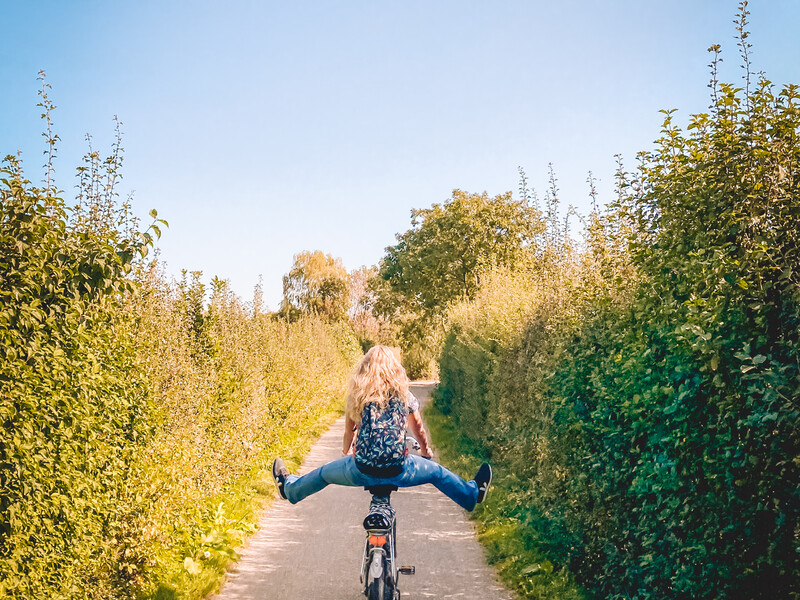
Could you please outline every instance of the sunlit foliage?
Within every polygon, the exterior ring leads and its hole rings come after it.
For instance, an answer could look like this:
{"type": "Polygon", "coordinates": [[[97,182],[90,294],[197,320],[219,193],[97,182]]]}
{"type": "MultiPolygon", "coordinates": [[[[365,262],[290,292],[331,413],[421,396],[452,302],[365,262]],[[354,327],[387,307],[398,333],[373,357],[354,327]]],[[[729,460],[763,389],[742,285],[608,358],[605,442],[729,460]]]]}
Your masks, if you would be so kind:
{"type": "Polygon", "coordinates": [[[346,316],[349,306],[349,275],[341,260],[319,250],[311,252],[302,252],[295,255],[292,267],[283,280],[283,300],[280,313],[289,318],[294,318],[300,315],[316,315],[331,321],[341,320],[346,316]]]}
{"type": "Polygon", "coordinates": [[[451,198],[442,204],[434,204],[431,208],[412,210],[412,228],[397,237],[398,243],[388,249],[380,264],[379,279],[372,285],[377,294],[376,311],[398,325],[400,340],[405,352],[406,365],[415,376],[427,374],[439,348],[446,309],[451,303],[473,298],[480,286],[481,278],[493,268],[515,268],[529,262],[536,249],[536,236],[543,231],[543,222],[538,211],[525,202],[513,199],[510,193],[491,198],[486,194],[471,194],[455,189],[451,198]]]}
{"type": "Polygon", "coordinates": [[[255,526],[260,499],[271,497],[267,466],[278,451],[294,463],[312,435],[341,408],[346,373],[361,351],[350,328],[308,315],[287,324],[244,304],[216,277],[207,291],[198,272],[172,284],[145,256],[165,223],[152,211],[153,225],[141,232],[126,203],[119,204],[115,190],[122,158],[119,132],[110,156],[104,159],[91,147],[78,171],[79,191],[75,205],[68,205],[55,187],[52,161],[58,140],[51,128],[52,108],[43,86],[41,103],[47,124],[47,162],[44,188],[27,182],[15,157],[6,158],[0,177],[0,536],[0,597],[18,599],[202,598],[214,589],[244,538],[255,526]]]}
{"type": "Polygon", "coordinates": [[[82,203],[76,208],[68,207],[52,182],[56,138],[49,127],[52,108],[43,82],[41,105],[48,121],[45,187],[36,187],[26,180],[18,160],[6,156],[0,184],[0,445],[0,594],[4,597],[93,597],[83,590],[116,569],[120,521],[118,509],[135,455],[152,433],[145,381],[132,362],[135,340],[131,337],[125,297],[134,288],[129,276],[136,260],[145,256],[159,225],[141,233],[128,221],[126,206],[115,206],[114,175],[121,158],[114,152],[102,165],[93,150],[87,155],[81,183],[82,203]]]}
{"type": "MultiPolygon", "coordinates": [[[[452,413],[463,431],[498,466],[498,483],[508,499],[501,505],[504,516],[519,525],[519,533],[548,552],[555,571],[568,566],[578,579],[601,598],[800,598],[800,495],[800,361],[800,243],[800,100],[794,84],[776,91],[767,79],[746,77],[744,88],[716,83],[717,46],[713,47],[711,111],[692,117],[683,131],[668,110],[655,151],[642,155],[636,172],[618,174],[619,199],[606,216],[593,216],[586,249],[571,269],[539,281],[544,291],[499,273],[499,284],[488,280],[474,300],[455,309],[441,361],[440,407],[452,413]]],[[[507,561],[523,594],[530,579],[548,575],[534,565],[525,566],[507,561]]],[[[740,51],[747,66],[746,8],[739,10],[740,51]]]]}

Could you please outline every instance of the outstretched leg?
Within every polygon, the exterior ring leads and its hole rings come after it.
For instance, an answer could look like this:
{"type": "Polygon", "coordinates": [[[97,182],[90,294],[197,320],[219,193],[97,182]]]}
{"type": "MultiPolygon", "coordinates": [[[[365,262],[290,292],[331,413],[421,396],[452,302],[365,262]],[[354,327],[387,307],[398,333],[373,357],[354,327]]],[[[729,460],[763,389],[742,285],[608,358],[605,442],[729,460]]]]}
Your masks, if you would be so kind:
{"type": "Polygon", "coordinates": [[[352,456],[347,456],[333,461],[318,468],[303,476],[289,475],[285,478],[283,489],[287,499],[293,504],[323,489],[330,484],[353,486],[363,485],[358,479],[358,475],[352,456]]]}
{"type": "Polygon", "coordinates": [[[404,472],[398,479],[397,485],[405,487],[430,483],[468,512],[473,510],[478,500],[478,486],[475,480],[466,481],[451,471],[431,460],[414,455],[407,457],[404,472]]]}
{"type": "Polygon", "coordinates": [[[320,467],[303,476],[287,474],[279,477],[273,472],[280,491],[284,497],[294,504],[332,484],[363,487],[383,485],[395,485],[399,487],[408,487],[426,484],[431,484],[467,511],[473,510],[478,502],[483,501],[491,481],[491,470],[488,464],[482,466],[474,480],[466,481],[451,471],[431,460],[413,455],[407,457],[403,473],[394,477],[382,478],[361,473],[355,465],[354,456],[348,456],[335,460],[320,467]]]}

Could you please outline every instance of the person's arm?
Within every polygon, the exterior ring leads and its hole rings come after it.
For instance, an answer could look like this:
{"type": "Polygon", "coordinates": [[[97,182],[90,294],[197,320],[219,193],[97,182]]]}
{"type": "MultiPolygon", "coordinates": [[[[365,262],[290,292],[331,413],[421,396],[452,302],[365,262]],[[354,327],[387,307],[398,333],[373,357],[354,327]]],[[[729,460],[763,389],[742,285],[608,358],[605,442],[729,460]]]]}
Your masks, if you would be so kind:
{"type": "Polygon", "coordinates": [[[416,438],[420,445],[420,454],[426,458],[431,458],[432,453],[427,440],[426,434],[420,412],[416,410],[409,413],[408,420],[408,427],[414,437],[416,438]]]}
{"type": "Polygon", "coordinates": [[[346,416],[344,436],[343,439],[343,447],[342,454],[346,455],[350,453],[353,441],[355,431],[357,428],[357,424],[348,416],[346,416]]]}

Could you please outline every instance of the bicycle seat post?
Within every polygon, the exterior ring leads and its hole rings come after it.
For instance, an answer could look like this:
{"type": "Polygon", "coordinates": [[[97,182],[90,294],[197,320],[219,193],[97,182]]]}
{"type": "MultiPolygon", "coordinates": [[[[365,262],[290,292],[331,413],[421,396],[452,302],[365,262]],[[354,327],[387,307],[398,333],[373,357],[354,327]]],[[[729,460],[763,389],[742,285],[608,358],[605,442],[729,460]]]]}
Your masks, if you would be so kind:
{"type": "Polygon", "coordinates": [[[373,501],[377,501],[387,503],[389,503],[390,496],[393,491],[397,491],[399,487],[392,485],[380,485],[367,487],[365,489],[371,493],[373,497],[373,501]]]}

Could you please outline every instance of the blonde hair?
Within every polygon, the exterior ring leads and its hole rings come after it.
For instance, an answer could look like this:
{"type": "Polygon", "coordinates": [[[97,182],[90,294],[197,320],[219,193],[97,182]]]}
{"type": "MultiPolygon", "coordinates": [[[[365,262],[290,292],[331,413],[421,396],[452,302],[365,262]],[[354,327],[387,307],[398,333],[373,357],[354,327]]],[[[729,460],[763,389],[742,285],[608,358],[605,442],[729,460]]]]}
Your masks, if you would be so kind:
{"type": "Polygon", "coordinates": [[[399,349],[392,348],[384,345],[378,345],[371,348],[356,365],[350,378],[348,384],[346,407],[346,414],[356,423],[360,423],[364,407],[370,403],[377,403],[383,411],[388,405],[390,397],[398,397],[407,407],[408,386],[409,382],[406,372],[399,359],[399,349]]]}

